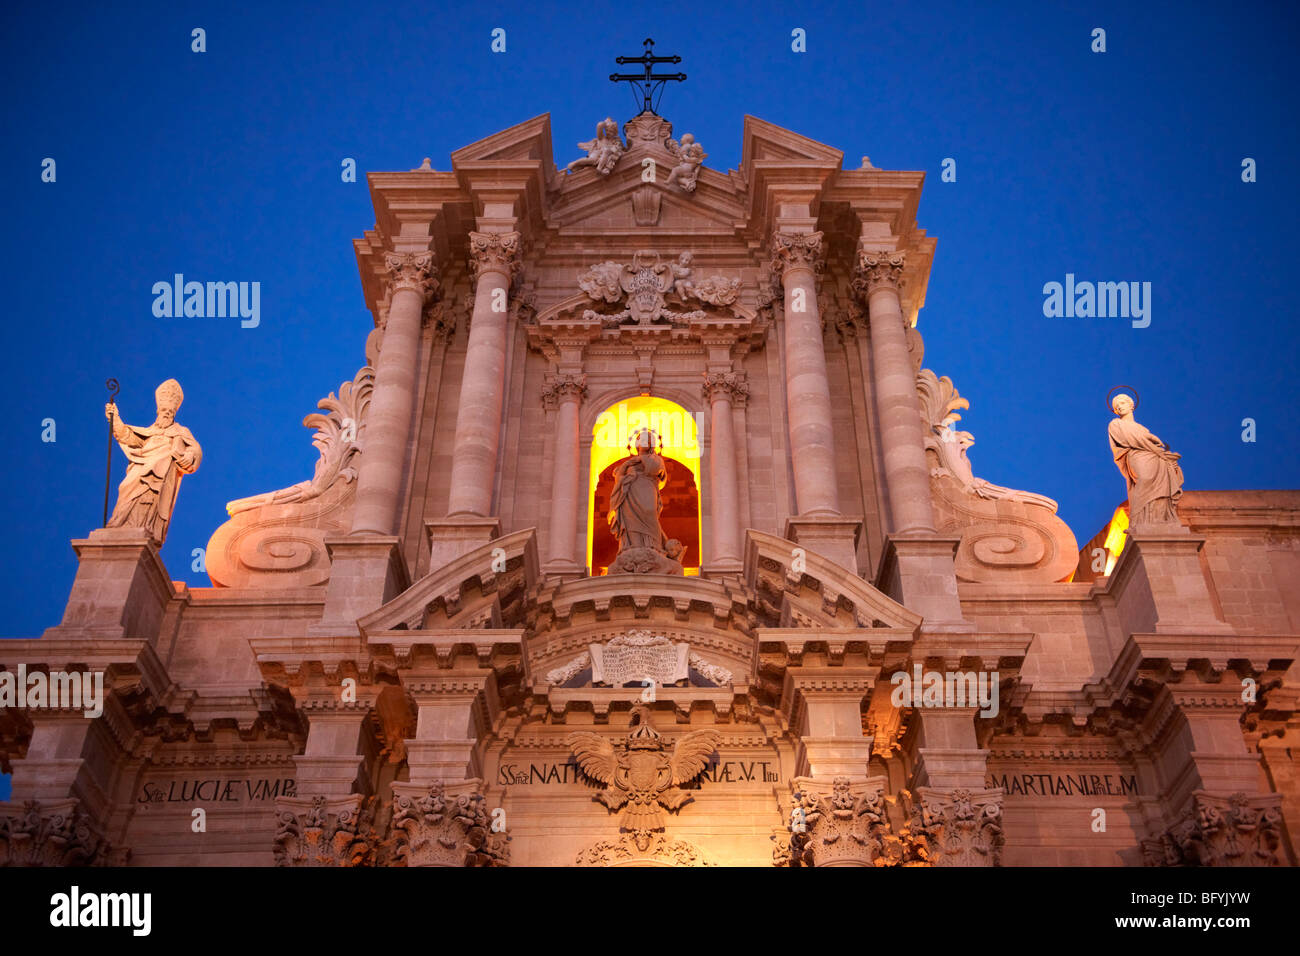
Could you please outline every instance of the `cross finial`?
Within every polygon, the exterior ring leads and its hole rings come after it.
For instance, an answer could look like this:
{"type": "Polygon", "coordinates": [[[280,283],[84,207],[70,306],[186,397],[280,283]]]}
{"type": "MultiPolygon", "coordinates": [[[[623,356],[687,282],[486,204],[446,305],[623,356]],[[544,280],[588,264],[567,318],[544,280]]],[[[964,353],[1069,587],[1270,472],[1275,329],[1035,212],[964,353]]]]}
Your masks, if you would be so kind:
{"type": "Polygon", "coordinates": [[[644,74],[627,74],[611,73],[609,79],[614,82],[627,82],[640,91],[642,101],[642,112],[656,112],[654,98],[656,94],[662,95],[664,84],[670,81],[681,82],[687,78],[685,73],[665,74],[653,74],[653,63],[681,63],[681,56],[654,56],[654,39],[648,38],[644,40],[644,53],[639,57],[618,56],[615,63],[624,64],[638,63],[644,66],[644,74]]]}

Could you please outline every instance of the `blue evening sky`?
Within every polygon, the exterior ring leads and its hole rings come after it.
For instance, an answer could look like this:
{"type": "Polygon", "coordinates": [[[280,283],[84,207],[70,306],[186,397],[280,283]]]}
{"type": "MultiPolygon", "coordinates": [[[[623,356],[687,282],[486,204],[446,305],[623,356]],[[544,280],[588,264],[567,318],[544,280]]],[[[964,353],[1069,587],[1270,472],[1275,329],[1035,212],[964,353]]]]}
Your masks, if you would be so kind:
{"type": "MultiPolygon", "coordinates": [[[[1297,487],[1297,442],[1288,423],[1297,341],[1292,283],[1298,258],[1295,15],[1285,4],[978,3],[470,4],[447,10],[436,3],[8,4],[0,37],[7,104],[1,165],[9,308],[2,334],[10,457],[1,475],[4,636],[35,636],[59,620],[76,567],[69,543],[101,521],[105,462],[104,379],[118,377],[125,421],[151,423],[154,386],[176,375],[187,393],[179,418],[204,446],[202,469],[184,482],[163,557],[172,577],[204,586],[189,557],[225,518],[224,502],[310,478],[317,454],[300,419],[360,366],[371,319],[363,304],[351,241],[375,222],[363,172],[449,166],[450,151],[549,110],[557,161],[563,166],[607,113],[622,122],[635,113],[630,92],[607,81],[616,54],[638,55],[648,34],[662,53],[680,53],[689,82],[666,92],[659,112],[704,143],[713,169],[738,167],[745,112],[842,149],[850,169],[867,153],[878,167],[926,171],[918,223],[939,241],[921,320],[928,367],[951,377],[973,406],[960,423],[977,437],[971,457],[981,478],[1053,496],[1082,544],[1106,522],[1125,492],[1106,445],[1106,391],[1122,382],[1141,390],[1140,420],[1182,454],[1189,489],[1297,487]],[[236,319],[154,318],[151,285],[178,272],[195,279],[261,282],[261,325],[244,330],[236,319]],[[1045,318],[1042,285],[1066,277],[1152,283],[1151,326],[1139,330],[1122,318],[1045,318]],[[361,182],[340,181],[343,158],[356,158],[361,182]],[[490,52],[492,28],[506,29],[507,53],[490,52]],[[192,28],[205,28],[207,52],[191,53],[192,28]],[[1242,183],[1243,158],[1257,160],[1258,182],[1242,183]],[[957,182],[940,181],[943,158],[957,160],[957,182]],[[791,52],[792,29],[806,30],[807,53],[791,52]],[[1090,51],[1094,27],[1106,29],[1106,53],[1090,51]],[[56,183],[40,181],[44,158],[56,159],[56,183]],[[1258,441],[1242,442],[1242,419],[1255,419],[1258,441]],[[43,420],[54,419],[56,442],[42,441],[43,420]]],[[[114,499],[125,461],[113,450],[114,499]]]]}

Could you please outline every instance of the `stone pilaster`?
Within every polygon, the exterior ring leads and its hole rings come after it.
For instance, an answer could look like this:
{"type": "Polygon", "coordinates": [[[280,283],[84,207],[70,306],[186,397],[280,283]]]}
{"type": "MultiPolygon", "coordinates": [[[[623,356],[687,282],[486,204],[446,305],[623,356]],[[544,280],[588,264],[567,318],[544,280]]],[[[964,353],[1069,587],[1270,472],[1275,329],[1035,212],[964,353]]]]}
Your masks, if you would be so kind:
{"type": "Polygon", "coordinates": [[[475,282],[474,307],[458,408],[449,497],[448,515],[463,515],[490,516],[500,434],[500,421],[504,398],[504,383],[510,286],[521,267],[519,256],[520,233],[470,232],[470,266],[475,282]]]}
{"type": "Polygon", "coordinates": [[[580,466],[579,408],[586,391],[585,374],[565,372],[548,378],[543,388],[543,401],[555,405],[555,461],[552,485],[550,536],[546,572],[575,575],[581,574],[584,566],[578,555],[577,532],[579,521],[579,508],[582,501],[580,466]]]}
{"type": "Polygon", "coordinates": [[[710,407],[710,501],[712,516],[712,550],[709,565],[718,570],[738,570],[741,563],[737,453],[733,420],[733,405],[744,402],[750,392],[744,373],[727,371],[705,373],[703,394],[710,407]]]}
{"type": "Polygon", "coordinates": [[[795,486],[796,506],[800,515],[839,515],[831,400],[815,281],[823,261],[822,232],[776,232],[773,238],[772,273],[779,275],[784,292],[784,337],[788,425],[795,486]]]}
{"type": "Polygon", "coordinates": [[[882,251],[859,246],[853,289],[868,311],[871,359],[891,530],[877,575],[877,586],[902,603],[926,616],[927,626],[963,626],[953,560],[959,541],[936,535],[922,417],[900,294],[905,281],[906,257],[902,251],[882,251]]]}
{"type": "Polygon", "coordinates": [[[431,253],[388,253],[385,258],[389,276],[391,298],[376,369],[374,389],[366,415],[366,442],[359,472],[351,533],[355,534],[394,535],[401,504],[400,496],[406,472],[406,455],[414,411],[422,316],[438,287],[437,272],[431,253]]]}

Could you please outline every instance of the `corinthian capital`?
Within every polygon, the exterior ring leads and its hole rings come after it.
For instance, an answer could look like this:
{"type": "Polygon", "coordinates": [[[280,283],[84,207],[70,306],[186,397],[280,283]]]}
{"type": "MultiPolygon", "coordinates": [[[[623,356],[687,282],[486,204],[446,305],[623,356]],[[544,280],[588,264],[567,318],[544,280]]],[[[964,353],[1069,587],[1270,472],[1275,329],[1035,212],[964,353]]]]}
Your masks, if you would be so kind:
{"type": "Polygon", "coordinates": [[[905,860],[914,865],[947,866],[999,866],[1004,839],[1002,829],[1002,792],[998,790],[937,789],[921,787],[910,797],[912,801],[910,820],[900,835],[905,851],[905,860]]]}
{"type": "Polygon", "coordinates": [[[866,296],[881,286],[899,290],[903,287],[904,282],[905,254],[900,251],[882,251],[859,248],[858,252],[855,276],[852,285],[854,291],[861,296],[866,296]]]}
{"type": "Polygon", "coordinates": [[[409,289],[418,292],[427,303],[439,288],[438,271],[433,261],[432,253],[423,253],[385,253],[385,263],[389,274],[391,291],[395,293],[400,290],[409,289]]]}
{"type": "Polygon", "coordinates": [[[775,232],[773,239],[772,272],[778,275],[795,268],[809,268],[815,273],[820,272],[824,264],[822,244],[823,233],[789,233],[775,232]]]}
{"type": "Polygon", "coordinates": [[[742,402],[748,397],[749,388],[745,374],[741,372],[711,372],[705,374],[702,388],[705,399],[711,403],[716,398],[722,398],[735,402],[742,402]]]}
{"type": "Polygon", "coordinates": [[[542,396],[544,407],[553,408],[558,404],[567,400],[581,403],[587,392],[585,375],[569,373],[563,373],[548,378],[542,388],[542,396]]]}
{"type": "Polygon", "coordinates": [[[396,861],[405,866],[504,867],[509,863],[508,835],[489,812],[478,780],[459,786],[460,792],[452,795],[442,783],[435,783],[423,792],[407,784],[394,784],[391,840],[396,861]]]}
{"type": "Polygon", "coordinates": [[[469,232],[469,264],[475,283],[484,273],[494,271],[504,274],[509,282],[521,269],[519,246],[520,238],[519,232],[501,233],[489,233],[469,232]]]}

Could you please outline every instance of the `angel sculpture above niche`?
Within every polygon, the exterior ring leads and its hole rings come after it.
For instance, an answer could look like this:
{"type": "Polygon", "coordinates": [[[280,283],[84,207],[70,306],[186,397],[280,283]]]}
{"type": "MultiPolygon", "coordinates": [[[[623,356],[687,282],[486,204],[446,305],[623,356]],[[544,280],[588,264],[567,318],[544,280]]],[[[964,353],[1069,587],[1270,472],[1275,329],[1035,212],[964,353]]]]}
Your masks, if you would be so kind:
{"type": "Polygon", "coordinates": [[[566,172],[571,172],[580,167],[587,166],[595,166],[598,174],[606,177],[612,172],[625,150],[617,125],[610,117],[597,124],[595,139],[577,144],[579,148],[586,151],[587,155],[571,162],[566,167],[566,172]]]}
{"type": "Polygon", "coordinates": [[[695,192],[699,171],[707,155],[691,133],[683,134],[680,142],[670,138],[665,144],[670,153],[678,160],[678,164],[672,169],[666,182],[667,187],[675,184],[684,192],[695,192]]]}

